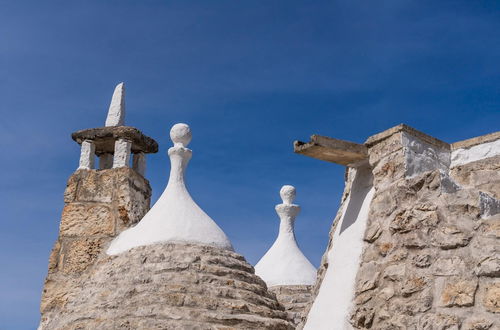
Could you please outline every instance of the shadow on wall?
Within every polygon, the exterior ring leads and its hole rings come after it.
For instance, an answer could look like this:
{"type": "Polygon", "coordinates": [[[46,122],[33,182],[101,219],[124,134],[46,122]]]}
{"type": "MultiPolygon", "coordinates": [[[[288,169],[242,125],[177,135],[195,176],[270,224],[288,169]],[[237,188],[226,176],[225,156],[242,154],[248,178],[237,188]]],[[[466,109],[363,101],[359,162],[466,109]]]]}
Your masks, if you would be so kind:
{"type": "Polygon", "coordinates": [[[357,172],[354,180],[351,187],[352,187],[350,194],[349,202],[342,222],[340,230],[340,235],[353,224],[354,224],[357,219],[364,201],[373,184],[373,176],[371,172],[371,168],[368,166],[357,167],[357,172]]]}

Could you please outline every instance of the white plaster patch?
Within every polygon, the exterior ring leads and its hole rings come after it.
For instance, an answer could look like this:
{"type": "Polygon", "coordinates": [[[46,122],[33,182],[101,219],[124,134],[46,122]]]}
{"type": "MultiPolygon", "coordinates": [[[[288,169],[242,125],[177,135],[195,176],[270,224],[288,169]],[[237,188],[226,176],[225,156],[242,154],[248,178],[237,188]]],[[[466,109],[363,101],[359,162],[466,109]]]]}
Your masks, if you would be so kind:
{"type": "Polygon", "coordinates": [[[407,133],[403,132],[402,137],[402,143],[404,147],[405,157],[405,166],[406,168],[405,175],[410,178],[427,171],[438,169],[448,172],[450,164],[450,151],[433,146],[407,133]]]}
{"type": "Polygon", "coordinates": [[[500,155],[500,139],[495,141],[489,142],[474,146],[466,149],[462,148],[452,151],[451,156],[451,167],[463,165],[472,162],[500,155]]]}
{"type": "Polygon", "coordinates": [[[295,238],[294,229],[295,218],[300,211],[300,206],[292,204],[296,192],[294,186],[286,185],[281,188],[280,195],[284,203],[276,205],[276,211],[280,218],[280,225],[278,237],[272,246],[255,266],[255,273],[265,281],[268,287],[279,285],[311,285],[315,283],[317,273],[316,269],[304,255],[298,246],[295,238]]]}
{"type": "Polygon", "coordinates": [[[171,136],[175,146],[167,150],[171,161],[171,168],[169,180],[166,189],[154,205],[136,226],[124,231],[112,241],[107,253],[113,255],[121,253],[134,247],[163,242],[191,243],[209,245],[229,250],[233,250],[231,243],[225,234],[211,218],[194,202],[185,185],[184,176],[186,167],[192,155],[192,151],[184,146],[190,141],[191,132],[186,124],[175,124],[171,131],[171,136]]]}
{"type": "Polygon", "coordinates": [[[373,196],[372,175],[370,169],[364,167],[350,170],[355,172],[350,195],[344,203],[343,212],[333,237],[333,246],[329,251],[327,255],[329,265],[326,272],[317,296],[308,315],[304,329],[330,329],[334,330],[343,329],[353,329],[348,320],[348,316],[354,297],[356,276],[359,268],[364,244],[363,238],[368,218],[369,207],[373,196]]]}

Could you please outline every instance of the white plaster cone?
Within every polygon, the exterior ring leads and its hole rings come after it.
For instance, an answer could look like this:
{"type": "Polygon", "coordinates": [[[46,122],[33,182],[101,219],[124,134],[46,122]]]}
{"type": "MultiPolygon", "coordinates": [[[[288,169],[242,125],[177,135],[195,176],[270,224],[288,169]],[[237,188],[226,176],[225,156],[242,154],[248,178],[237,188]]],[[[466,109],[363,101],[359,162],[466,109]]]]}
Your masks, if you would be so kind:
{"type": "Polygon", "coordinates": [[[276,205],[275,209],[280,218],[280,225],[278,237],[272,246],[255,266],[255,273],[265,281],[268,287],[280,285],[311,285],[315,283],[317,270],[304,255],[298,246],[295,238],[294,227],[295,218],[300,211],[300,206],[292,204],[296,193],[294,186],[286,185],[279,192],[284,203],[276,205]]]}
{"type": "Polygon", "coordinates": [[[113,126],[123,126],[125,118],[125,93],[124,82],[120,82],[115,88],[109,108],[108,113],[105,124],[106,127],[113,126]]]}
{"type": "Polygon", "coordinates": [[[167,187],[156,203],[136,226],[126,230],[113,240],[107,251],[110,255],[118,254],[134,247],[164,242],[191,243],[214,246],[224,249],[233,250],[232,244],[220,228],[193,200],[185,186],[184,175],[186,167],[192,155],[192,151],[186,147],[191,139],[191,132],[189,126],[181,123],[173,126],[170,132],[170,136],[175,145],[168,150],[171,163],[170,175],[167,187]]]}

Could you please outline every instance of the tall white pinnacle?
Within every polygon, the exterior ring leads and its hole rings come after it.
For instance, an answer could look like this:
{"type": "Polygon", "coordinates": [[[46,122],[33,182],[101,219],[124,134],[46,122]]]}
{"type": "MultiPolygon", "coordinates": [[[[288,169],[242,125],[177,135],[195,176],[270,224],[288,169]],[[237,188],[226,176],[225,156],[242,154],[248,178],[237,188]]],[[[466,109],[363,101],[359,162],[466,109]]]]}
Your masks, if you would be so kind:
{"type": "Polygon", "coordinates": [[[105,124],[106,127],[113,126],[123,126],[125,119],[125,91],[124,82],[120,82],[115,88],[109,108],[108,113],[105,124]]]}
{"type": "Polygon", "coordinates": [[[315,283],[316,277],[316,269],[304,255],[299,248],[295,239],[294,226],[295,219],[300,211],[300,206],[292,204],[296,194],[295,187],[286,185],[281,188],[280,193],[283,203],[276,205],[275,209],[280,218],[280,225],[278,237],[272,246],[255,266],[255,273],[263,279],[269,287],[280,285],[311,285],[315,283]]]}
{"type": "Polygon", "coordinates": [[[192,151],[186,147],[191,140],[191,131],[188,125],[180,123],[173,126],[170,132],[170,136],[174,144],[168,151],[171,163],[170,177],[166,188],[156,203],[136,226],[126,230],[113,240],[107,252],[110,256],[138,246],[148,245],[161,242],[191,243],[215,246],[224,249],[233,250],[231,243],[225,234],[211,218],[194,202],[185,185],[184,176],[187,165],[192,155],[192,151]]]}

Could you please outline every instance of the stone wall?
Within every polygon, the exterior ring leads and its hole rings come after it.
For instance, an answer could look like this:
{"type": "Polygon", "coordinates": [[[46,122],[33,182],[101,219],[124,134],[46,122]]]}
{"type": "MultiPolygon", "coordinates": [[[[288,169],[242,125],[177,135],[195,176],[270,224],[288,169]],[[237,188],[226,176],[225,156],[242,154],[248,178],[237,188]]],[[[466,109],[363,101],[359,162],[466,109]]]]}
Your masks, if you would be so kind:
{"type": "MultiPolygon", "coordinates": [[[[500,157],[496,156],[453,167],[449,157],[454,147],[404,126],[400,126],[367,139],[367,145],[375,192],[370,207],[368,224],[364,237],[364,246],[350,313],[346,317],[351,328],[361,329],[499,329],[500,297],[500,267],[499,250],[500,226],[499,179],[500,157]]],[[[347,180],[342,205],[331,232],[329,245],[322,262],[313,294],[318,295],[328,266],[328,251],[335,248],[335,243],[332,239],[341,211],[350,192],[352,180],[347,180]]],[[[334,328],[328,321],[325,315],[325,328],[334,328]]]]}
{"type": "MultiPolygon", "coordinates": [[[[490,179],[498,175],[499,159],[487,159],[465,165],[460,168],[443,169],[443,162],[425,161],[413,167],[415,159],[409,152],[409,146],[404,143],[407,133],[403,131],[376,142],[369,151],[370,163],[373,169],[376,193],[372,202],[361,267],[358,273],[354,304],[349,320],[355,329],[488,329],[500,326],[498,322],[500,291],[500,261],[498,257],[498,229],[500,215],[486,214],[484,203],[495,203],[495,199],[485,202],[482,197],[484,188],[494,196],[500,191],[498,183],[490,179]]],[[[426,144],[424,154],[446,159],[446,146],[440,142],[430,143],[422,142],[419,136],[412,135],[413,145],[426,144]]]]}
{"type": "Polygon", "coordinates": [[[74,293],[76,286],[81,285],[80,278],[92,266],[107,244],[123,230],[138,222],[149,209],[151,192],[149,182],[141,175],[128,167],[114,169],[100,170],[78,170],[69,178],[64,195],[65,206],[62,213],[58,238],[52,250],[49,260],[48,273],[44,286],[41,303],[42,323],[49,313],[55,313],[63,307],[74,293]]]}

